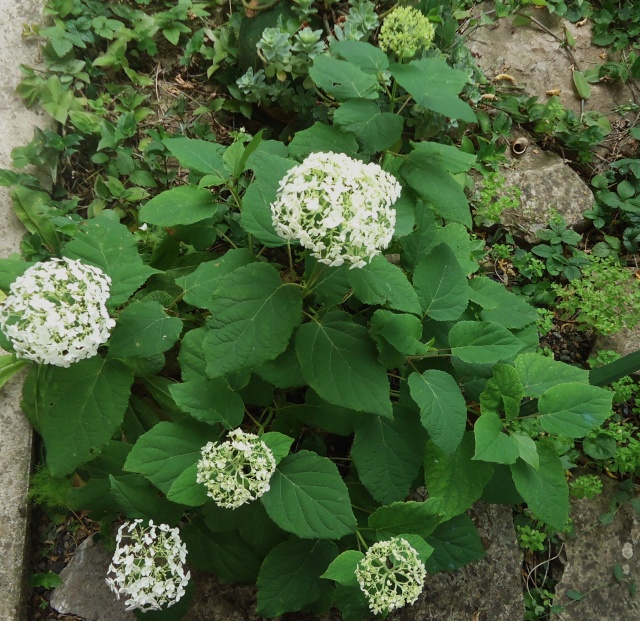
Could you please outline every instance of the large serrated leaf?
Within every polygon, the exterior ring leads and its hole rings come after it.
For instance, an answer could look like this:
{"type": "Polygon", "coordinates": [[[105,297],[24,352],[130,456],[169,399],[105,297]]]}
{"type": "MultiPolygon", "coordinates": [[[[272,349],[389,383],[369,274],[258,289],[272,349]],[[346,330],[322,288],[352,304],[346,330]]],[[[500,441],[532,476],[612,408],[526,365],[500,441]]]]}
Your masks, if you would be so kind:
{"type": "Polygon", "coordinates": [[[369,304],[385,305],[396,310],[420,315],[421,310],[416,293],[402,270],[397,266],[389,262],[383,256],[379,255],[372,259],[370,263],[362,268],[348,271],[348,278],[355,296],[364,303],[369,304]]]}
{"type": "Polygon", "coordinates": [[[210,306],[211,314],[207,323],[208,331],[206,335],[204,348],[208,375],[212,378],[259,365],[265,361],[274,359],[286,350],[292,332],[302,319],[300,289],[294,285],[282,283],[276,268],[264,263],[253,263],[237,269],[222,279],[217,288],[215,297],[210,306]]]}
{"type": "Polygon", "coordinates": [[[470,292],[465,271],[460,266],[451,248],[445,244],[440,244],[421,260],[414,270],[413,282],[421,306],[425,314],[436,321],[451,321],[459,318],[467,307],[470,292]]]}
{"type": "Polygon", "coordinates": [[[489,462],[503,464],[511,464],[515,463],[519,456],[519,451],[517,442],[510,436],[503,432],[503,422],[496,414],[489,412],[479,417],[475,423],[474,427],[475,443],[476,447],[473,459],[489,462]]]}
{"type": "Polygon", "coordinates": [[[463,437],[467,415],[466,402],[457,383],[451,375],[440,370],[430,369],[421,374],[412,372],[408,380],[411,396],[420,408],[420,416],[422,424],[429,433],[430,438],[439,448],[448,453],[455,451],[463,437]]]}
{"type": "Polygon", "coordinates": [[[485,552],[477,528],[467,515],[462,514],[438,526],[434,532],[426,538],[427,543],[431,545],[434,550],[426,563],[427,570],[431,573],[456,570],[470,562],[485,557],[485,552]]]}
{"type": "Polygon", "coordinates": [[[389,418],[393,415],[389,394],[389,385],[385,368],[375,362],[376,354],[375,347],[364,327],[356,324],[348,314],[337,311],[327,315],[322,322],[312,322],[304,324],[299,328],[296,338],[296,351],[305,380],[321,397],[330,403],[357,411],[368,412],[389,418]]]}
{"type": "Polygon", "coordinates": [[[366,153],[377,153],[393,146],[401,137],[404,124],[404,119],[399,115],[388,112],[382,112],[376,103],[360,99],[353,99],[343,103],[336,111],[334,115],[334,122],[346,131],[354,134],[366,153]]]}
{"type": "Polygon", "coordinates": [[[331,541],[303,541],[294,539],[280,543],[273,548],[266,557],[260,569],[257,581],[258,590],[257,611],[259,615],[274,618],[289,612],[297,612],[321,598],[324,592],[332,589],[332,584],[319,578],[338,554],[338,547],[331,541]]]}
{"type": "Polygon", "coordinates": [[[415,100],[419,105],[452,118],[458,118],[471,123],[477,121],[471,106],[457,97],[469,79],[466,72],[453,69],[443,60],[439,58],[425,58],[418,60],[414,60],[407,64],[394,64],[390,66],[390,71],[395,79],[415,100]]]}
{"type": "Polygon", "coordinates": [[[341,101],[352,99],[364,100],[369,99],[377,99],[379,86],[377,76],[362,71],[357,65],[322,54],[315,57],[309,71],[309,75],[316,85],[330,95],[341,101]]]}
{"type": "Polygon", "coordinates": [[[538,443],[539,466],[538,470],[522,460],[518,460],[511,468],[513,479],[517,490],[536,517],[542,520],[559,533],[565,528],[569,515],[569,492],[564,470],[562,463],[554,449],[542,443],[538,443]]]}
{"type": "Polygon", "coordinates": [[[117,322],[109,341],[109,358],[150,358],[166,351],[172,347],[179,337],[182,329],[182,320],[176,317],[169,317],[159,302],[149,302],[135,301],[130,304],[119,314],[117,322]]]}
{"type": "Polygon", "coordinates": [[[194,307],[209,309],[217,286],[221,278],[225,276],[237,268],[247,265],[253,261],[254,257],[247,248],[228,250],[224,255],[216,259],[202,263],[192,272],[186,276],[176,279],[176,284],[184,289],[183,300],[194,307]]]}
{"type": "Polygon", "coordinates": [[[523,343],[508,330],[502,326],[493,322],[481,321],[460,321],[449,331],[449,341],[453,355],[468,363],[480,364],[493,363],[508,359],[518,353],[523,347],[523,343]]]}
{"type": "Polygon", "coordinates": [[[515,367],[523,384],[525,396],[534,397],[539,397],[550,388],[556,385],[564,383],[579,383],[584,385],[589,384],[589,372],[585,370],[550,358],[537,353],[525,353],[517,357],[515,361],[515,367]]]}
{"type": "Polygon", "coordinates": [[[139,211],[139,218],[142,222],[163,227],[192,224],[211,217],[215,214],[217,204],[211,192],[193,185],[186,185],[172,188],[161,193],[149,200],[139,211]]]}
{"type": "Polygon", "coordinates": [[[396,407],[392,421],[383,417],[367,418],[355,431],[355,437],[351,452],[351,456],[361,481],[374,499],[383,504],[403,500],[407,495],[411,485],[415,480],[421,465],[425,434],[414,411],[407,408],[396,407]]]}
{"type": "Polygon", "coordinates": [[[155,425],[152,429],[141,436],[131,450],[124,465],[125,470],[142,474],[157,487],[166,494],[175,480],[189,467],[196,463],[200,459],[202,447],[209,441],[217,440],[217,435],[210,426],[190,420],[185,420],[176,423],[163,421],[155,425]]]}
{"type": "Polygon", "coordinates": [[[45,381],[40,383],[37,402],[39,411],[33,414],[37,417],[37,427],[44,439],[47,451],[47,464],[52,475],[58,477],[67,475],[92,458],[93,453],[98,451],[107,444],[122,422],[130,396],[130,389],[133,382],[133,373],[119,361],[106,360],[96,356],[88,359],[79,361],[69,368],[54,367],[48,368],[45,381]]]}
{"type": "Polygon", "coordinates": [[[428,442],[425,448],[424,467],[426,487],[430,497],[438,498],[441,502],[442,509],[450,518],[462,513],[472,506],[475,501],[479,499],[485,486],[491,478],[493,473],[493,467],[487,463],[472,461],[474,450],[474,439],[472,433],[466,433],[456,451],[452,453],[447,453],[436,446],[432,441],[428,442]]]}
{"type": "Polygon", "coordinates": [[[211,424],[221,423],[226,429],[233,429],[241,425],[244,415],[244,404],[241,397],[229,387],[228,382],[223,378],[209,379],[201,377],[182,383],[172,384],[169,389],[173,398],[180,409],[190,414],[199,421],[211,424]]]}
{"type": "Polygon", "coordinates": [[[355,531],[356,527],[356,520],[353,514],[347,488],[336,467],[330,460],[309,451],[301,451],[283,458],[270,480],[270,490],[261,497],[261,501],[271,519],[283,530],[293,533],[302,539],[338,539],[355,531]]]}
{"type": "Polygon", "coordinates": [[[440,506],[440,501],[435,499],[429,499],[423,502],[410,501],[402,502],[396,502],[380,507],[368,517],[368,527],[379,532],[380,537],[385,537],[407,533],[416,534],[424,538],[428,537],[446,517],[440,506]]]}
{"type": "Polygon", "coordinates": [[[569,438],[582,438],[591,430],[601,425],[612,412],[612,392],[596,386],[586,385],[579,383],[564,383],[552,387],[542,394],[538,402],[539,421],[543,429],[549,433],[569,438]]]}
{"type": "Polygon", "coordinates": [[[208,141],[196,139],[191,139],[182,137],[163,139],[163,143],[178,160],[182,167],[194,170],[206,174],[219,176],[224,179],[227,175],[224,165],[223,158],[225,147],[208,141]]]}
{"type": "Polygon", "coordinates": [[[137,248],[137,238],[123,225],[104,216],[99,217],[81,222],[76,236],[63,247],[62,254],[72,259],[78,259],[101,268],[111,279],[110,295],[107,304],[110,308],[122,305],[150,276],[158,271],[144,264],[137,248]]]}

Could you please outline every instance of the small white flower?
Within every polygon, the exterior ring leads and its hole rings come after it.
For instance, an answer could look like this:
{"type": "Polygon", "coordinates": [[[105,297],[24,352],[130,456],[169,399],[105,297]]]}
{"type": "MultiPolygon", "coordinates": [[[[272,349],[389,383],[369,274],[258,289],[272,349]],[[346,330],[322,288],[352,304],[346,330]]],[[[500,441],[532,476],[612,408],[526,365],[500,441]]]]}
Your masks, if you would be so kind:
{"type": "Polygon", "coordinates": [[[201,450],[202,455],[197,467],[197,482],[206,485],[208,495],[221,507],[234,509],[261,496],[269,490],[269,481],[276,468],[274,456],[269,447],[254,434],[243,432],[240,428],[229,432],[229,440],[220,444],[209,442],[201,450]]]}
{"type": "Polygon", "coordinates": [[[109,316],[106,305],[109,295],[111,279],[98,268],[84,264],[80,261],[63,258],[36,264],[25,271],[10,287],[10,294],[0,305],[0,329],[11,342],[18,357],[56,366],[69,367],[71,363],[96,355],[100,345],[106,342],[115,323],[109,316]]]}
{"type": "Polygon", "coordinates": [[[271,205],[273,224],[279,236],[287,240],[296,239],[322,263],[335,266],[348,262],[351,268],[361,268],[390,244],[395,226],[396,214],[392,206],[400,196],[401,187],[397,180],[375,163],[366,164],[339,153],[311,153],[301,164],[290,169],[280,183],[276,200],[271,205]]]}
{"type": "Polygon", "coordinates": [[[137,609],[142,611],[159,610],[164,606],[170,607],[182,598],[190,578],[190,572],[185,572],[186,547],[181,540],[178,528],[171,528],[165,524],[155,525],[151,519],[145,527],[142,519],[121,524],[116,537],[117,546],[108,570],[106,583],[119,599],[124,596],[127,611],[137,609]]]}
{"type": "Polygon", "coordinates": [[[426,569],[417,552],[406,540],[400,537],[396,537],[389,540],[378,542],[372,545],[367,551],[364,558],[357,564],[355,572],[360,588],[367,598],[371,612],[375,614],[386,613],[416,601],[423,589],[426,569]]]}

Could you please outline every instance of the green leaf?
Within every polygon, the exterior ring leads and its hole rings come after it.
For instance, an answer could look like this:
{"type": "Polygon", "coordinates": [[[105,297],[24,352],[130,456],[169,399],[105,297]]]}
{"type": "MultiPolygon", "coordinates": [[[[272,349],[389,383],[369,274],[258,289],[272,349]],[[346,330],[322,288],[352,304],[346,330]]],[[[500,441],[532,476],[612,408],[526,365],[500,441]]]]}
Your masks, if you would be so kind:
{"type": "Polygon", "coordinates": [[[175,280],[176,284],[184,289],[184,301],[193,306],[200,308],[210,309],[217,286],[222,278],[236,269],[252,262],[254,258],[247,248],[229,249],[222,257],[202,263],[191,273],[175,280]]]}
{"type": "Polygon", "coordinates": [[[466,425],[467,412],[465,400],[455,379],[448,373],[434,369],[426,370],[422,375],[414,372],[410,375],[408,380],[411,396],[420,408],[420,417],[422,424],[429,433],[430,438],[439,448],[448,453],[455,451],[462,439],[466,425]]]}
{"type": "Polygon", "coordinates": [[[179,337],[182,330],[182,320],[176,317],[169,317],[159,302],[146,302],[134,301],[119,314],[117,322],[109,341],[109,358],[149,358],[166,351],[172,347],[179,337]]]}
{"type": "Polygon", "coordinates": [[[569,438],[582,438],[591,430],[601,425],[612,412],[612,401],[613,393],[609,390],[579,383],[564,383],[552,387],[543,393],[538,402],[539,421],[543,429],[549,433],[569,438]]]}
{"type": "Polygon", "coordinates": [[[10,255],[12,256],[0,258],[0,290],[8,294],[11,284],[28,269],[34,264],[23,260],[21,260],[17,254],[10,255]]]}
{"type": "Polygon", "coordinates": [[[184,470],[174,481],[171,485],[167,494],[167,499],[175,503],[192,507],[202,506],[210,500],[208,496],[206,487],[202,484],[196,481],[197,473],[197,464],[193,464],[184,470]]]}
{"type": "Polygon", "coordinates": [[[342,303],[348,296],[351,291],[348,275],[349,268],[345,265],[337,267],[332,267],[321,264],[313,257],[308,253],[305,258],[305,267],[304,280],[307,285],[312,284],[310,290],[315,298],[324,305],[330,306],[342,303]]]}
{"type": "Polygon", "coordinates": [[[510,467],[516,488],[536,517],[543,521],[557,532],[561,531],[565,528],[569,515],[569,491],[562,462],[553,448],[542,443],[538,443],[539,465],[538,470],[520,459],[510,467]]]}
{"type": "Polygon", "coordinates": [[[196,463],[200,459],[202,447],[209,441],[217,440],[217,436],[210,426],[190,420],[184,420],[176,423],[163,421],[155,425],[152,429],[141,436],[131,450],[126,460],[124,468],[130,472],[135,472],[143,475],[164,493],[168,493],[174,481],[189,467],[196,463]]]}
{"type": "Polygon", "coordinates": [[[425,564],[427,569],[431,574],[443,571],[452,571],[458,569],[468,563],[485,557],[485,552],[478,531],[471,519],[463,513],[438,526],[434,532],[426,538],[427,543],[433,547],[434,551],[425,564]]]}
{"type": "Polygon", "coordinates": [[[59,235],[51,221],[55,217],[59,215],[59,211],[52,206],[50,196],[45,192],[38,191],[21,185],[16,185],[11,190],[11,196],[15,213],[27,230],[33,234],[38,234],[49,251],[56,253],[60,245],[59,235]]]}
{"type": "Polygon", "coordinates": [[[340,311],[336,311],[326,315],[321,323],[315,321],[304,324],[299,328],[296,338],[296,350],[305,380],[321,397],[330,403],[357,411],[368,412],[389,418],[393,417],[389,393],[389,385],[385,368],[375,362],[376,354],[375,347],[368,334],[366,328],[355,323],[349,315],[340,311]]]}
{"type": "Polygon", "coordinates": [[[309,128],[296,133],[289,146],[289,154],[300,161],[310,154],[316,152],[335,152],[344,153],[352,157],[357,155],[358,149],[358,144],[354,136],[351,134],[344,133],[335,127],[317,122],[309,128]]]}
{"type": "Polygon", "coordinates": [[[448,222],[457,222],[468,228],[472,226],[470,207],[464,191],[464,186],[445,169],[435,165],[426,168],[422,165],[415,162],[409,157],[401,166],[400,173],[408,185],[412,188],[431,210],[448,222]]]}
{"type": "Polygon", "coordinates": [[[294,439],[284,434],[277,432],[269,432],[260,436],[260,440],[265,443],[272,452],[274,456],[276,463],[277,464],[288,455],[292,444],[293,444],[294,439]]]}
{"type": "Polygon", "coordinates": [[[301,451],[283,458],[270,481],[270,490],[261,497],[261,501],[271,519],[283,530],[293,533],[301,539],[338,539],[355,531],[356,524],[346,486],[333,462],[310,451],[301,451]]]}
{"type": "Polygon", "coordinates": [[[126,518],[131,519],[149,519],[174,526],[179,521],[183,514],[183,507],[172,503],[161,497],[157,493],[142,476],[135,474],[116,477],[109,475],[111,495],[126,518]]]}
{"type": "Polygon", "coordinates": [[[481,415],[475,423],[474,427],[475,441],[476,447],[473,459],[502,464],[514,464],[519,456],[518,445],[514,439],[503,432],[503,422],[496,414],[489,412],[481,415]]]}
{"type": "MultiPolygon", "coordinates": [[[[435,245],[434,241],[436,234],[436,228],[435,217],[432,211],[425,206],[419,199],[416,204],[415,215],[415,222],[416,228],[412,233],[399,240],[400,245],[402,252],[401,256],[403,265],[410,271],[414,271],[415,268],[435,245]]],[[[400,200],[409,192],[403,191],[400,200]]]]}
{"type": "Polygon", "coordinates": [[[268,360],[274,359],[286,349],[293,330],[300,322],[302,317],[301,293],[299,288],[282,282],[276,269],[267,263],[253,263],[235,270],[221,280],[216,291],[216,295],[210,307],[211,314],[207,322],[208,331],[204,343],[207,374],[212,378],[247,368],[255,367],[268,360]]]}
{"type": "Polygon", "coordinates": [[[74,259],[79,259],[102,269],[112,280],[109,299],[107,305],[112,308],[122,305],[150,276],[158,271],[144,264],[137,248],[138,240],[125,226],[105,216],[99,216],[93,219],[82,221],[75,237],[63,247],[62,255],[74,259]]]}
{"type": "Polygon", "coordinates": [[[433,499],[422,502],[411,501],[401,502],[396,502],[380,507],[369,516],[368,521],[369,528],[377,530],[380,537],[385,537],[407,533],[416,534],[426,539],[436,528],[445,516],[440,507],[440,501],[433,499]]]}
{"type": "Polygon", "coordinates": [[[495,365],[493,372],[493,377],[488,381],[484,391],[480,394],[480,401],[483,412],[488,411],[492,411],[497,414],[503,408],[507,420],[513,420],[519,415],[520,405],[524,395],[523,387],[516,369],[510,365],[499,363],[495,365]]]}
{"type": "Polygon", "coordinates": [[[476,156],[465,152],[453,146],[432,142],[410,142],[413,149],[409,155],[410,160],[428,169],[433,166],[441,167],[454,174],[468,171],[474,164],[476,160],[476,156]]]}
{"type": "Polygon", "coordinates": [[[258,590],[257,607],[258,615],[274,618],[289,612],[297,612],[321,598],[326,591],[333,587],[330,583],[320,580],[321,576],[338,553],[337,545],[328,541],[301,541],[296,539],[280,543],[273,548],[266,557],[260,569],[257,581],[258,590]]]}
{"type": "Polygon", "coordinates": [[[70,368],[52,367],[47,369],[46,381],[39,387],[39,402],[41,410],[37,414],[39,421],[38,430],[44,439],[47,451],[47,464],[53,476],[60,477],[71,473],[79,466],[88,461],[107,444],[122,422],[129,399],[133,376],[130,370],[119,361],[107,361],[98,356],[76,362],[70,368]]]}
{"type": "Polygon", "coordinates": [[[414,60],[407,64],[391,64],[390,71],[395,80],[415,99],[417,104],[435,112],[440,113],[450,118],[463,120],[472,123],[476,122],[476,117],[471,107],[465,102],[457,97],[469,79],[466,72],[453,69],[447,65],[445,61],[438,58],[427,58],[418,60],[414,60]]]}
{"type": "Polygon", "coordinates": [[[493,473],[493,467],[487,463],[473,461],[474,447],[473,433],[467,432],[455,452],[449,454],[437,447],[433,441],[427,443],[425,449],[424,463],[425,481],[429,496],[441,500],[441,509],[450,518],[462,513],[472,506],[481,496],[484,488],[491,478],[493,473]]]}
{"type": "Polygon", "coordinates": [[[186,185],[172,188],[157,195],[148,201],[139,211],[139,219],[143,222],[162,227],[172,227],[178,225],[187,225],[215,216],[217,204],[211,192],[193,185],[186,185]]]}
{"type": "Polygon", "coordinates": [[[504,327],[496,323],[484,321],[460,321],[449,331],[449,341],[453,355],[459,358],[465,362],[479,364],[492,363],[511,358],[522,348],[522,342],[504,327]]]}
{"type": "Polygon", "coordinates": [[[223,582],[252,583],[256,581],[261,561],[250,546],[241,537],[237,532],[212,533],[203,523],[201,519],[195,519],[181,528],[181,536],[188,549],[188,561],[190,565],[200,570],[215,574],[218,579],[223,582]]]}
{"type": "Polygon", "coordinates": [[[192,380],[202,378],[206,376],[206,361],[204,355],[203,344],[206,333],[206,328],[202,327],[186,332],[182,338],[178,358],[180,366],[182,379],[186,382],[192,380]]]}
{"type": "Polygon", "coordinates": [[[378,308],[371,319],[371,333],[374,338],[379,337],[383,339],[398,351],[408,356],[424,356],[430,351],[430,347],[421,342],[423,329],[421,321],[413,315],[399,314],[384,310],[378,308]]]}
{"type": "Polygon", "coordinates": [[[460,266],[451,248],[445,244],[440,244],[421,260],[414,270],[413,282],[422,309],[426,315],[438,321],[448,321],[458,319],[467,308],[470,290],[465,272],[460,266]]]}
{"type": "Polygon", "coordinates": [[[334,123],[340,126],[343,130],[354,134],[356,138],[366,153],[376,153],[392,147],[401,137],[404,124],[404,117],[388,112],[382,112],[376,103],[360,99],[352,99],[341,104],[334,114],[334,123]]]}
{"type": "Polygon", "coordinates": [[[177,159],[182,167],[197,171],[206,174],[219,176],[225,179],[227,176],[223,161],[223,155],[225,148],[221,145],[208,141],[181,137],[164,139],[162,142],[177,159]]]}
{"type": "Polygon", "coordinates": [[[573,81],[577,92],[580,98],[584,100],[589,99],[591,95],[591,88],[585,77],[584,72],[575,70],[572,73],[573,81]]]}
{"type": "Polygon", "coordinates": [[[210,379],[199,377],[189,381],[170,385],[169,390],[176,404],[181,410],[190,414],[197,420],[209,424],[221,423],[227,429],[233,429],[239,427],[244,417],[244,404],[240,395],[231,389],[226,379],[222,378],[210,379]]]}
{"type": "Polygon", "coordinates": [[[293,341],[292,341],[284,352],[273,360],[267,361],[254,369],[255,374],[267,382],[278,388],[284,389],[300,387],[306,384],[297,358],[293,341]]]}
{"type": "Polygon", "coordinates": [[[30,364],[28,360],[19,359],[13,354],[9,354],[0,356],[0,388],[22,369],[30,364]]]}
{"type": "Polygon", "coordinates": [[[518,449],[519,457],[536,470],[539,468],[539,458],[537,450],[537,446],[533,439],[524,433],[511,433],[511,437],[515,442],[518,449]]]}
{"type": "Polygon", "coordinates": [[[369,43],[363,41],[349,40],[338,41],[338,40],[331,41],[330,50],[333,55],[337,55],[368,73],[376,75],[388,69],[389,63],[387,56],[381,49],[369,43]]]}
{"type": "Polygon", "coordinates": [[[357,580],[355,572],[357,564],[366,557],[360,550],[346,550],[334,559],[328,567],[326,571],[319,577],[323,578],[333,580],[339,584],[346,585],[357,585],[357,580]]]}
{"type": "Polygon", "coordinates": [[[583,385],[589,384],[589,372],[581,369],[536,353],[525,353],[517,357],[515,361],[515,367],[523,384],[525,396],[534,397],[540,397],[551,387],[565,383],[579,383],[583,385]]]}
{"type": "Polygon", "coordinates": [[[420,305],[415,291],[402,270],[397,266],[391,263],[381,254],[372,259],[369,264],[360,269],[353,269],[348,271],[348,278],[356,297],[366,304],[372,304],[385,305],[396,310],[420,315],[420,305]]]}
{"type": "Polygon", "coordinates": [[[240,221],[244,230],[268,247],[276,247],[286,245],[287,241],[278,235],[273,225],[270,205],[276,199],[277,189],[277,182],[258,179],[249,186],[242,199],[242,209],[240,221]]]}
{"type": "Polygon", "coordinates": [[[309,75],[317,87],[321,89],[339,101],[344,101],[350,99],[377,99],[379,87],[377,77],[363,71],[357,66],[349,62],[337,59],[322,54],[315,57],[309,71],[309,75]]]}
{"type": "Polygon", "coordinates": [[[421,463],[425,434],[413,410],[397,406],[392,420],[380,417],[369,417],[355,429],[355,437],[351,451],[351,457],[360,479],[373,498],[382,504],[386,504],[404,499],[417,476],[421,463]]]}
{"type": "Polygon", "coordinates": [[[480,314],[481,319],[497,323],[509,329],[519,329],[536,322],[538,318],[536,309],[527,302],[526,298],[517,295],[507,290],[503,285],[485,277],[473,278],[469,283],[471,290],[471,300],[484,308],[480,314]]]}

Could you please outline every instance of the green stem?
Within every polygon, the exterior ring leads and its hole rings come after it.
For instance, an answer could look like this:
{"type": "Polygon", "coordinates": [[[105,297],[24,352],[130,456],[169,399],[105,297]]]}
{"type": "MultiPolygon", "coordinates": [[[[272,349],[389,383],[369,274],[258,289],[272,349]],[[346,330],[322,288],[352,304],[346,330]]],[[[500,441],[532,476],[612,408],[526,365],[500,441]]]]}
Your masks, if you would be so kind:
{"type": "Polygon", "coordinates": [[[640,349],[634,352],[601,367],[594,369],[589,372],[589,380],[592,385],[599,386],[605,386],[637,371],[640,370],[640,349]]]}

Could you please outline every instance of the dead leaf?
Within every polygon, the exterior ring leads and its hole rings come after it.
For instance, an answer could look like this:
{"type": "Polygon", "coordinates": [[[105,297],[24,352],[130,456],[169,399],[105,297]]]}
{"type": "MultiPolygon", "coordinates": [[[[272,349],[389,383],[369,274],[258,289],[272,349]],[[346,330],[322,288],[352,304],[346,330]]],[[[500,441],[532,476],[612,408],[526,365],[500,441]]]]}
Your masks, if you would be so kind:
{"type": "Polygon", "coordinates": [[[583,26],[588,22],[588,18],[584,18],[584,19],[577,22],[576,21],[576,25],[577,27],[581,27],[583,26]]]}
{"type": "Polygon", "coordinates": [[[504,73],[502,73],[497,75],[492,79],[495,81],[503,81],[501,80],[509,81],[515,84],[516,82],[515,77],[514,79],[511,75],[504,73]]]}
{"type": "Polygon", "coordinates": [[[561,91],[559,88],[555,88],[553,89],[547,90],[545,94],[548,96],[559,96],[561,95],[561,91]]]}

